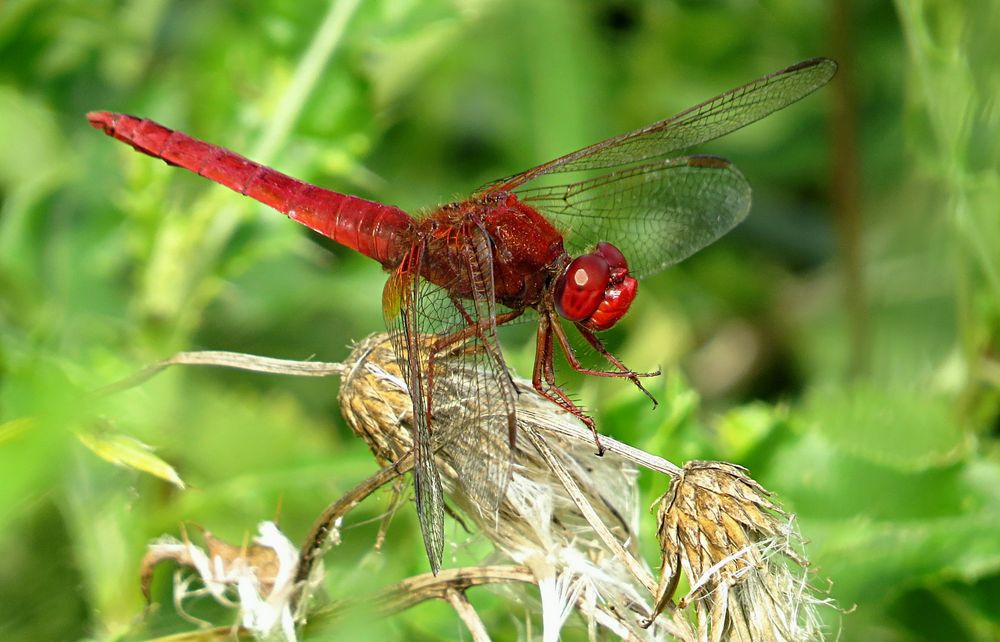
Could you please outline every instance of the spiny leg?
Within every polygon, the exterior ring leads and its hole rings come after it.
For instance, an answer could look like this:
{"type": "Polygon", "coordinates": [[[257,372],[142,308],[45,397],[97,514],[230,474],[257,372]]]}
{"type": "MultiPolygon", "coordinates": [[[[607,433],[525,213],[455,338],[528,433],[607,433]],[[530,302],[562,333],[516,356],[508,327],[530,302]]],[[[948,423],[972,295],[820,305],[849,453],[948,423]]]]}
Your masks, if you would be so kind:
{"type": "Polygon", "coordinates": [[[576,326],[581,335],[608,361],[619,370],[613,371],[596,370],[584,367],[578,358],[564,331],[558,322],[553,322],[553,330],[565,355],[568,362],[573,369],[583,374],[604,377],[616,377],[627,378],[649,398],[655,407],[658,403],[656,399],[641,383],[639,378],[657,376],[661,374],[659,370],[651,373],[637,373],[628,368],[604,346],[600,339],[590,330],[578,324],[576,326]]]}
{"type": "Polygon", "coordinates": [[[550,312],[539,310],[539,323],[536,341],[536,353],[532,381],[533,386],[540,394],[579,419],[592,431],[597,449],[597,455],[602,456],[605,450],[602,444],[594,420],[568,396],[562,388],[556,383],[553,362],[554,349],[551,330],[557,322],[552,319],[550,312]]]}
{"type": "MultiPolygon", "coordinates": [[[[470,329],[476,330],[472,333],[477,335],[482,343],[486,347],[497,366],[506,373],[513,388],[514,383],[505,362],[493,342],[488,339],[483,330],[490,325],[488,318],[477,322],[453,295],[449,294],[451,301],[467,325],[463,330],[441,339],[435,345],[435,350],[441,350],[453,343],[462,342],[473,334],[461,334],[470,329]]],[[[500,314],[495,317],[494,325],[499,326],[516,319],[524,313],[524,309],[519,309],[500,314]]]]}
{"type": "MultiPolygon", "coordinates": [[[[488,343],[482,333],[484,328],[489,325],[489,321],[484,319],[477,321],[473,320],[461,306],[457,306],[467,324],[464,328],[451,334],[437,339],[432,348],[433,353],[440,353],[453,344],[461,342],[473,336],[478,336],[484,343],[488,343]]],[[[495,324],[499,326],[515,319],[523,314],[524,310],[520,309],[507,312],[496,316],[495,324]]]]}

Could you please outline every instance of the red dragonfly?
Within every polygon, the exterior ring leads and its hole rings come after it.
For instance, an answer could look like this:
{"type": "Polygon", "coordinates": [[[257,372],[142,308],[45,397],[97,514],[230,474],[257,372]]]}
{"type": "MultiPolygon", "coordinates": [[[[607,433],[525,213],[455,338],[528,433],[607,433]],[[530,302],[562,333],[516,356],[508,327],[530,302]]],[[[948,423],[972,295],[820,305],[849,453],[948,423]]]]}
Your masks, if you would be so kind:
{"type": "Polygon", "coordinates": [[[479,189],[472,197],[413,216],[396,207],[338,193],[300,181],[231,152],[142,118],[107,112],[88,113],[89,123],[139,151],[194,172],[259,201],[314,230],[381,263],[390,275],[383,292],[383,311],[413,405],[415,502],[431,569],[439,570],[443,549],[443,491],[433,453],[444,444],[465,456],[456,457],[468,494],[483,511],[496,511],[504,494],[516,435],[515,389],[496,337],[496,329],[533,308],[537,313],[537,345],[532,380],[537,391],[590,426],[601,449],[594,422],[555,382],[553,359],[556,343],[573,369],[585,374],[628,379],[652,399],[639,378],[657,374],[632,371],[606,349],[596,333],[612,327],[628,310],[637,292],[637,278],[651,275],[705,247],[737,225],[750,211],[751,191],[747,180],[727,159],[707,155],[667,156],[736,130],[802,98],[827,83],[837,70],[833,60],[818,58],[801,62],[740,86],[666,120],[605,140],[479,189]],[[605,371],[583,367],[572,348],[561,320],[566,320],[610,365],[605,371]]]}

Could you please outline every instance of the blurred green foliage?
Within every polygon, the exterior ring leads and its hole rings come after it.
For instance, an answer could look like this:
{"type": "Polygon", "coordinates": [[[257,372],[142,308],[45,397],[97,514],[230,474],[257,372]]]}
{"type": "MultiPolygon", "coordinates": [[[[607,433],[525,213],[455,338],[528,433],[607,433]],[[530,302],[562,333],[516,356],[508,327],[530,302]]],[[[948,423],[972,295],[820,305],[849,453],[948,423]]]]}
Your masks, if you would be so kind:
{"type": "MultiPolygon", "coordinates": [[[[133,152],[90,129],[82,115],[104,108],[151,117],[323,185],[417,210],[470,193],[475,187],[599,139],[660,119],[747,80],[813,55],[832,55],[830,6],[812,2],[380,0],[361,3],[203,3],[156,0],[10,0],[0,10],[0,640],[139,639],[189,629],[170,607],[170,573],[158,572],[153,593],[162,607],[144,619],[137,570],[147,541],[189,520],[235,542],[279,510],[284,531],[300,538],[321,508],[376,468],[366,448],[342,425],[332,382],[199,369],[172,370],[131,391],[96,401],[87,393],[180,349],[225,349],[290,358],[342,359],[350,342],[381,328],[379,267],[317,238],[260,206],[133,152]],[[186,489],[95,456],[95,444],[133,444],[125,435],[154,446],[190,487],[186,489]]],[[[725,459],[745,465],[797,515],[817,576],[847,613],[825,613],[843,640],[910,639],[988,640],[1000,638],[1000,470],[997,444],[1000,404],[1000,79],[994,45],[1000,26],[996,4],[901,0],[896,3],[857,1],[845,30],[855,54],[849,72],[858,126],[861,238],[838,241],[831,195],[832,88],[704,149],[734,159],[755,186],[755,212],[737,231],[684,264],[643,283],[634,311],[608,337],[613,348],[638,370],[663,366],[657,411],[627,384],[563,377],[598,412],[601,429],[673,460],[725,459]],[[858,251],[865,278],[864,307],[846,306],[844,266],[851,249],[858,251]],[[849,359],[858,340],[865,349],[860,370],[849,359]]],[[[332,594],[355,594],[427,570],[412,510],[401,510],[380,553],[371,549],[386,495],[362,504],[328,562],[332,594]]],[[[390,619],[354,617],[329,628],[335,639],[452,639],[463,634],[449,607],[431,603],[390,619]]],[[[471,595],[499,640],[516,636],[504,603],[483,591],[471,595]]],[[[530,327],[504,336],[510,364],[528,373],[533,349],[530,327]]],[[[644,502],[663,492],[662,480],[645,479],[644,502]]]]}

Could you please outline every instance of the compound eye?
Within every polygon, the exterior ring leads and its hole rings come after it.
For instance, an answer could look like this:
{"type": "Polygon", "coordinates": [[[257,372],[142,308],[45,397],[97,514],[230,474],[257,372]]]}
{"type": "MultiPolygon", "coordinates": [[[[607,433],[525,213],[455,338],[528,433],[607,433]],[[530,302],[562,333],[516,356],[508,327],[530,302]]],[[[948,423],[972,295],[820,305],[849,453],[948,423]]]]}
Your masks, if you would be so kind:
{"type": "Polygon", "coordinates": [[[599,331],[608,329],[615,325],[628,311],[637,291],[638,282],[632,277],[628,276],[623,279],[621,283],[610,287],[606,290],[605,295],[595,312],[585,323],[588,328],[599,331]]]}
{"type": "Polygon", "coordinates": [[[555,304],[557,312],[566,319],[575,322],[586,320],[596,311],[603,297],[610,278],[610,268],[607,260],[599,254],[594,253],[581,256],[572,261],[563,274],[558,278],[555,288],[555,304]]]}
{"type": "Polygon", "coordinates": [[[596,249],[596,253],[604,257],[608,263],[612,273],[620,270],[623,274],[628,271],[628,266],[626,258],[618,248],[610,243],[606,242],[598,242],[596,249]]]}

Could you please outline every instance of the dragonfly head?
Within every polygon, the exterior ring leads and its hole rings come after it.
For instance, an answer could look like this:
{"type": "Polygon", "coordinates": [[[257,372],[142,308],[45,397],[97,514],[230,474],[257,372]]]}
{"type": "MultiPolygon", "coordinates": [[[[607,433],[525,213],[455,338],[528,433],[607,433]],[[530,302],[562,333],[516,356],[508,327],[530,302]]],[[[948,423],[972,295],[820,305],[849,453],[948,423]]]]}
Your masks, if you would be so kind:
{"type": "Polygon", "coordinates": [[[628,310],[636,294],[638,282],[629,275],[627,262],[622,252],[608,242],[600,242],[594,252],[579,256],[571,262],[557,279],[554,288],[554,301],[557,312],[566,319],[583,325],[592,330],[604,330],[613,326],[628,310]]]}

